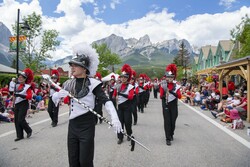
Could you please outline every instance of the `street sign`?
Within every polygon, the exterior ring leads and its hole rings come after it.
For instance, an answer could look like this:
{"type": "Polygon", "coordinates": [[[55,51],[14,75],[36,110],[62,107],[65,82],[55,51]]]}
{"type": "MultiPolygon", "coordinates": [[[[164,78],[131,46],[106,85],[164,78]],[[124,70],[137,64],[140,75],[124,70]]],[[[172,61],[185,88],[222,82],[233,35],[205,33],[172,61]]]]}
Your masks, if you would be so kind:
{"type": "MultiPolygon", "coordinates": [[[[10,52],[15,52],[17,48],[17,37],[15,36],[11,36],[13,37],[9,37],[10,47],[9,46],[10,52]]],[[[26,38],[27,40],[26,36],[22,35],[20,35],[19,38],[19,51],[25,51],[26,49],[26,38]]]]}

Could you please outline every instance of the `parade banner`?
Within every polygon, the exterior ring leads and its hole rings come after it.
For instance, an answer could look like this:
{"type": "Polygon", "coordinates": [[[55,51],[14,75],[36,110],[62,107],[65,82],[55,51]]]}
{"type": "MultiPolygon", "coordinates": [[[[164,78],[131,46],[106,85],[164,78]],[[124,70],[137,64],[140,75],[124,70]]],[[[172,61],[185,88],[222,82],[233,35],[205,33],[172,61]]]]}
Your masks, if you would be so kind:
{"type": "MultiPolygon", "coordinates": [[[[15,36],[11,36],[13,37],[9,37],[10,47],[9,46],[10,52],[16,52],[17,46],[17,37],[15,36]]],[[[26,38],[27,40],[26,36],[22,35],[20,35],[19,38],[19,51],[25,51],[26,49],[26,38]]]]}

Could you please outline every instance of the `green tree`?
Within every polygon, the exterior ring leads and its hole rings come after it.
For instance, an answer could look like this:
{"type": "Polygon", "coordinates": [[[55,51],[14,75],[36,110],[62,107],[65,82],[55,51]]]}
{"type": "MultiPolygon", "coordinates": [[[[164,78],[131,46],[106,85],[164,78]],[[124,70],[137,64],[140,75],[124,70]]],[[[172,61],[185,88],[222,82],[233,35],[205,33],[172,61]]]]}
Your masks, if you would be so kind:
{"type": "MultiPolygon", "coordinates": [[[[27,22],[30,28],[30,30],[25,30],[21,29],[22,25],[20,23],[19,33],[20,35],[24,35],[28,38],[27,43],[27,47],[26,52],[20,52],[20,58],[26,67],[31,68],[34,72],[38,72],[45,67],[44,60],[52,58],[50,52],[56,50],[56,47],[60,45],[60,41],[56,40],[59,34],[60,33],[55,30],[44,30],[43,32],[42,25],[42,20],[41,15],[39,15],[34,12],[30,15],[28,15],[22,18],[23,22],[27,22]]],[[[17,24],[13,25],[12,26],[13,30],[15,33],[17,28],[16,26],[17,24]]]]}
{"type": "Polygon", "coordinates": [[[250,23],[250,19],[247,14],[244,18],[243,16],[241,23],[234,28],[230,31],[232,39],[233,42],[237,44],[239,43],[239,47],[236,51],[236,58],[240,58],[242,57],[249,56],[250,54],[250,23]]]}
{"type": "Polygon", "coordinates": [[[176,64],[179,70],[178,71],[177,78],[180,79],[183,77],[183,72],[185,73],[184,76],[186,79],[187,77],[187,70],[189,66],[190,60],[190,56],[189,56],[190,54],[186,48],[186,44],[185,46],[184,41],[182,41],[179,46],[179,50],[177,55],[174,57],[173,62],[175,64],[176,64]]]}
{"type": "Polygon", "coordinates": [[[120,63],[122,62],[120,56],[116,54],[111,52],[109,48],[108,48],[106,44],[97,45],[95,42],[92,46],[92,47],[96,49],[96,50],[99,55],[99,59],[100,63],[99,62],[98,70],[103,76],[108,74],[108,68],[112,68],[112,72],[114,72],[114,65],[122,64],[120,63]]]}

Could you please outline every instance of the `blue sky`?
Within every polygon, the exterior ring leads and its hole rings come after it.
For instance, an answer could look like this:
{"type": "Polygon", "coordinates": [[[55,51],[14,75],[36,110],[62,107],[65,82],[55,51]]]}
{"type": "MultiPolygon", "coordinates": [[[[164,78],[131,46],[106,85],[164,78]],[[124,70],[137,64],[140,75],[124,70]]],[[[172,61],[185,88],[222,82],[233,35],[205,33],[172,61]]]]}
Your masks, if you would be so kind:
{"type": "Polygon", "coordinates": [[[148,34],[152,43],[160,42],[175,38],[179,40],[185,38],[194,46],[200,47],[206,45],[217,45],[219,40],[230,39],[230,30],[240,23],[242,17],[246,14],[250,15],[250,0],[97,0],[7,0],[0,0],[0,19],[10,30],[12,24],[16,21],[17,9],[21,9],[21,17],[30,14],[34,11],[38,14],[42,15],[44,29],[56,29],[60,33],[59,38],[61,41],[61,45],[54,54],[54,60],[66,55],[70,54],[72,46],[80,42],[92,43],[94,41],[108,36],[114,34],[126,38],[139,38],[148,34]]]}

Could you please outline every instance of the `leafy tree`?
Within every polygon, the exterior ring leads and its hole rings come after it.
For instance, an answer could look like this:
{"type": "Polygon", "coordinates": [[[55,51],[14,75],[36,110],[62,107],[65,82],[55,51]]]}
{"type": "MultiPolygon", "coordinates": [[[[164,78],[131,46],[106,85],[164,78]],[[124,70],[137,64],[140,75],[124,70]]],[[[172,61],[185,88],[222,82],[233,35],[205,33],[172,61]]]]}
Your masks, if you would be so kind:
{"type": "Polygon", "coordinates": [[[243,17],[241,23],[235,27],[235,28],[230,31],[232,39],[233,42],[237,44],[238,42],[240,43],[240,47],[236,52],[236,58],[239,58],[244,57],[250,55],[250,22],[250,18],[246,14],[245,17],[243,17]]]}
{"type": "Polygon", "coordinates": [[[120,55],[114,54],[116,53],[111,53],[110,49],[108,48],[106,44],[97,45],[95,42],[92,47],[96,49],[97,53],[99,54],[99,58],[100,62],[98,68],[98,70],[103,76],[108,74],[108,68],[112,68],[112,72],[114,72],[114,65],[117,65],[121,63],[122,62],[119,56],[120,55]]]}
{"type": "MultiPolygon", "coordinates": [[[[24,35],[28,37],[27,44],[27,52],[20,52],[20,58],[26,67],[31,68],[34,72],[38,72],[43,68],[45,68],[45,64],[43,62],[47,59],[52,58],[51,54],[50,56],[50,51],[55,51],[56,47],[60,45],[60,43],[57,39],[57,38],[59,34],[60,33],[55,30],[42,30],[42,20],[41,15],[39,15],[34,12],[32,14],[22,18],[23,21],[28,23],[30,30],[26,30],[22,29],[22,24],[20,24],[19,33],[20,35],[24,35]]],[[[12,24],[13,32],[16,32],[17,27],[16,26],[17,24],[13,25],[12,24]]]]}

